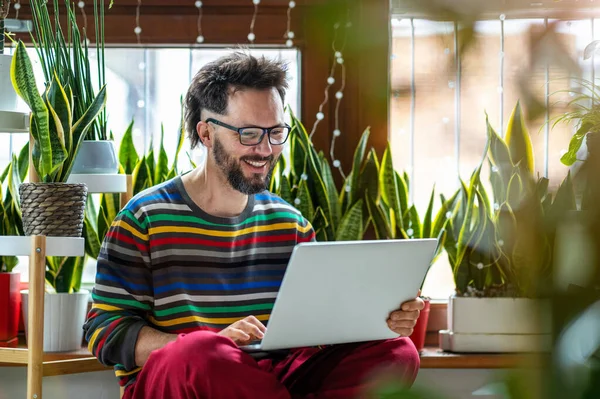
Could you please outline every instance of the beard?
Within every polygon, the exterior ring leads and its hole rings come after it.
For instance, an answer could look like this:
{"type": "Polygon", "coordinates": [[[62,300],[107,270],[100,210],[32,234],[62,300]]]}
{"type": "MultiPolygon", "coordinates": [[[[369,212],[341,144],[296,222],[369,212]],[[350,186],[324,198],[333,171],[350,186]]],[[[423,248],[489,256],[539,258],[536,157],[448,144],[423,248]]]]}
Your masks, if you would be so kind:
{"type": "Polygon", "coordinates": [[[215,139],[213,150],[213,154],[216,164],[221,170],[227,178],[228,183],[236,190],[244,194],[250,195],[259,193],[267,189],[270,184],[272,173],[278,159],[275,159],[272,154],[268,157],[250,156],[245,156],[237,160],[225,150],[219,139],[215,139]],[[251,177],[247,178],[244,174],[241,164],[244,160],[259,162],[267,161],[269,165],[269,169],[265,177],[259,173],[254,173],[251,177]]]}

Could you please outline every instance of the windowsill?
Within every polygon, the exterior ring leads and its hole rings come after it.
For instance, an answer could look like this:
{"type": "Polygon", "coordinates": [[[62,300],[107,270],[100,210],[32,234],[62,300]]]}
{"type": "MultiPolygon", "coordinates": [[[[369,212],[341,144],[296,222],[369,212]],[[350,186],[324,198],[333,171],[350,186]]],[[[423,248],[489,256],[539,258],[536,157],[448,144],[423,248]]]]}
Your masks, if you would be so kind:
{"type": "MultiPolygon", "coordinates": [[[[530,364],[536,364],[537,356],[532,354],[489,354],[485,353],[463,354],[444,352],[438,347],[426,347],[420,354],[420,369],[499,369],[514,368],[530,364]]],[[[85,345],[79,350],[71,352],[49,353],[44,353],[44,376],[51,376],[110,370],[112,369],[101,364],[88,350],[85,345]]],[[[0,363],[0,367],[25,367],[25,364],[5,363],[0,363]]],[[[25,343],[21,340],[18,350],[26,350],[25,343]]]]}

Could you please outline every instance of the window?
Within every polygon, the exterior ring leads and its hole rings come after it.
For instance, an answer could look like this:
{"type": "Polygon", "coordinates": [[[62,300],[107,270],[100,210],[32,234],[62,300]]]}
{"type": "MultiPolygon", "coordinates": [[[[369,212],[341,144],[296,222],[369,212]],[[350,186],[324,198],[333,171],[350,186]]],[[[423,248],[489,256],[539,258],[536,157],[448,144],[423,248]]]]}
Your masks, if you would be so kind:
{"type": "MultiPolygon", "coordinates": [[[[175,152],[177,135],[180,124],[180,99],[186,92],[193,76],[202,66],[230,52],[226,48],[200,49],[172,48],[113,48],[105,49],[106,80],[108,89],[107,106],[108,129],[113,132],[116,144],[120,143],[122,137],[129,123],[134,120],[134,141],[137,151],[141,154],[148,151],[152,140],[155,146],[159,144],[161,133],[161,123],[164,127],[165,137],[164,143],[167,154],[171,160],[175,152]]],[[[281,59],[288,63],[289,87],[286,98],[286,103],[296,115],[300,115],[299,70],[299,51],[295,49],[263,48],[255,47],[250,51],[253,55],[281,59]]],[[[11,152],[18,152],[28,140],[27,134],[0,134],[0,168],[4,169],[11,156],[11,152]]],[[[178,165],[181,171],[190,170],[191,165],[185,151],[195,163],[200,164],[203,158],[202,148],[190,153],[187,138],[178,165]]],[[[95,278],[95,260],[89,260],[84,270],[83,283],[93,283],[95,278]]],[[[40,67],[36,62],[37,58],[33,49],[29,49],[39,87],[43,89],[43,75],[40,67]]],[[[26,257],[21,259],[16,269],[20,272],[22,281],[28,281],[28,263],[26,257]]],[[[22,109],[27,112],[27,106],[22,109]]]]}
{"type": "MultiPolygon", "coordinates": [[[[527,62],[527,37],[530,27],[544,27],[545,19],[498,19],[477,22],[475,26],[475,45],[459,60],[462,67],[459,74],[452,67],[454,54],[456,29],[454,23],[405,18],[392,18],[392,33],[391,78],[392,86],[390,139],[396,170],[407,172],[411,178],[411,198],[422,215],[425,211],[434,184],[437,193],[450,195],[458,188],[458,175],[466,182],[480,160],[486,139],[485,112],[489,115],[490,124],[502,135],[513,108],[519,99],[517,76],[527,62]]],[[[571,126],[561,124],[547,130],[544,123],[562,111],[556,108],[547,118],[543,116],[528,125],[535,154],[536,173],[550,178],[551,189],[556,188],[569,169],[560,162],[560,157],[567,148],[573,131],[571,126]]],[[[584,47],[599,36],[600,20],[588,19],[558,22],[558,36],[573,58],[578,60],[584,78],[591,80],[600,75],[600,62],[593,63],[582,58],[584,47]]],[[[528,83],[544,102],[547,78],[550,105],[560,100],[569,100],[568,94],[551,94],[569,88],[569,81],[561,69],[539,67],[528,83]]],[[[424,287],[424,294],[437,299],[445,299],[454,292],[452,273],[445,253],[431,269],[424,287]]],[[[486,168],[481,180],[488,183],[489,177],[486,168]]]]}

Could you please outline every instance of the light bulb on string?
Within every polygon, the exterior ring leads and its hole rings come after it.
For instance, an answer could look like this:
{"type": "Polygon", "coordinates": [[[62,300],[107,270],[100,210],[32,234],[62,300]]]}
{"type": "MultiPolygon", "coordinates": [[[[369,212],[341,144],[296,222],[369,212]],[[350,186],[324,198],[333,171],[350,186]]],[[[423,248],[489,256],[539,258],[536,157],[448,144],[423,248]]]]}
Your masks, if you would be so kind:
{"type": "Polygon", "coordinates": [[[136,36],[137,41],[138,45],[141,45],[141,37],[142,29],[140,23],[140,11],[142,3],[142,0],[137,0],[136,12],[135,21],[134,33],[136,36]]]}
{"type": "Polygon", "coordinates": [[[287,20],[286,31],[283,38],[287,39],[285,43],[287,47],[291,48],[294,44],[293,40],[295,36],[294,32],[291,29],[291,10],[296,6],[295,1],[291,1],[288,3],[287,16],[287,20]]]}
{"type": "Polygon", "coordinates": [[[197,32],[196,43],[199,44],[204,43],[204,37],[202,33],[202,9],[203,5],[202,1],[198,0],[196,0],[194,4],[198,11],[197,26],[197,32]]]}
{"type": "Polygon", "coordinates": [[[247,37],[249,42],[253,45],[256,38],[256,36],[254,32],[254,27],[255,25],[258,12],[258,7],[260,3],[260,0],[252,0],[252,2],[254,6],[254,11],[251,22],[250,27],[250,31],[247,37]]]}

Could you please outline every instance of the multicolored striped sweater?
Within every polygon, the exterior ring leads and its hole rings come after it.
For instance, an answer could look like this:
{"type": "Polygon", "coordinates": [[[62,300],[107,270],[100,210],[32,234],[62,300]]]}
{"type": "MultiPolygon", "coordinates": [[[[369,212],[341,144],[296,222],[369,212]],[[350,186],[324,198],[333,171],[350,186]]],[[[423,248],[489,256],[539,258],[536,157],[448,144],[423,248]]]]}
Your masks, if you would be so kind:
{"type": "Polygon", "coordinates": [[[251,314],[267,323],[291,253],[295,244],[314,240],[314,230],[296,209],[278,197],[266,191],[249,197],[247,207],[239,216],[232,218],[215,217],[206,213],[193,202],[185,190],[180,176],[136,195],[117,216],[103,242],[97,265],[96,284],[92,294],[94,304],[83,327],[90,351],[105,365],[113,366],[122,386],[132,383],[140,369],[135,365],[134,350],[139,330],[146,325],[164,332],[183,333],[198,330],[220,331],[232,323],[251,314]]]}

